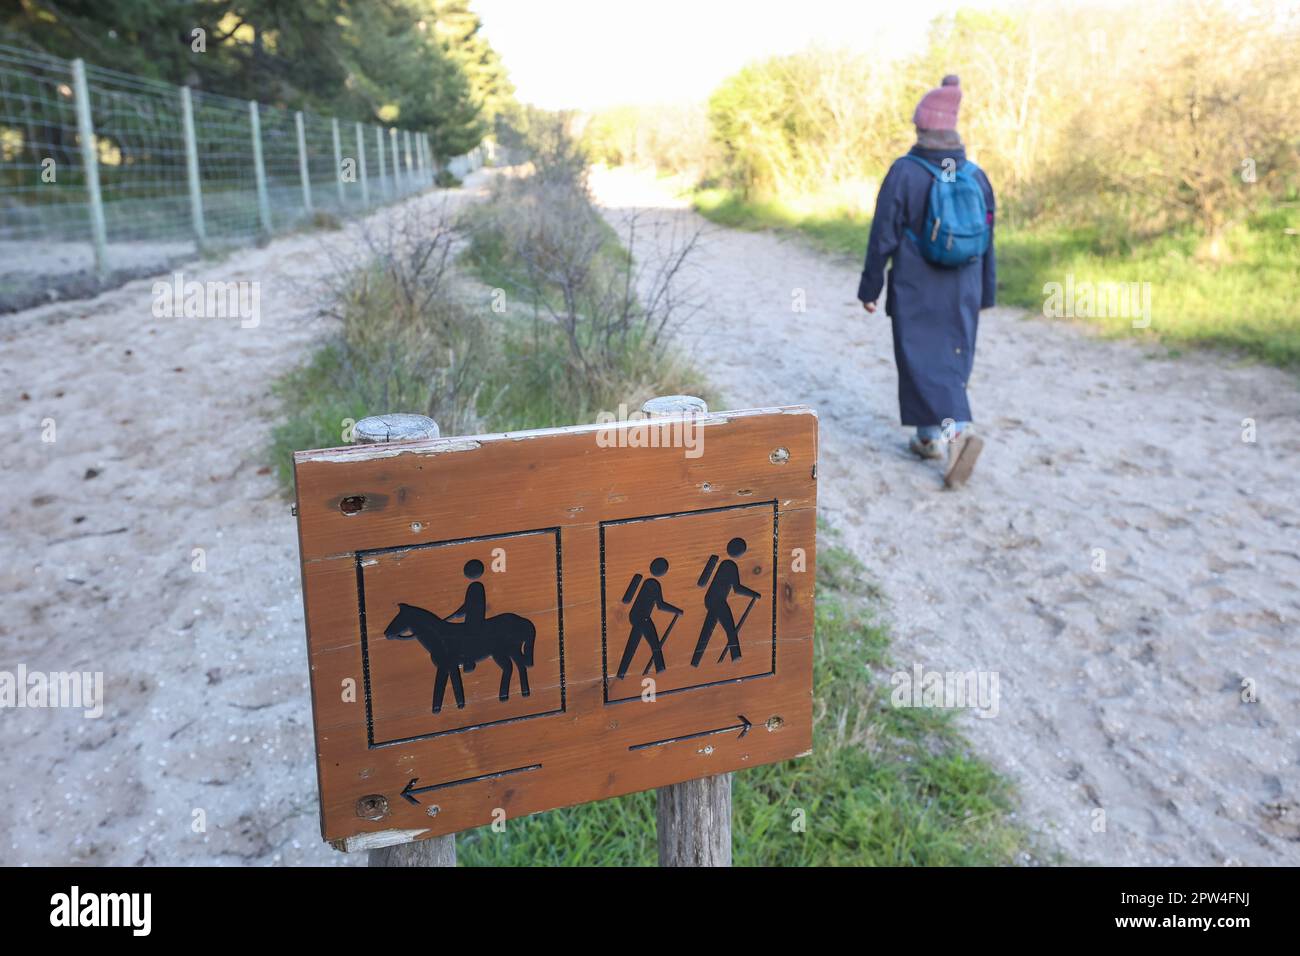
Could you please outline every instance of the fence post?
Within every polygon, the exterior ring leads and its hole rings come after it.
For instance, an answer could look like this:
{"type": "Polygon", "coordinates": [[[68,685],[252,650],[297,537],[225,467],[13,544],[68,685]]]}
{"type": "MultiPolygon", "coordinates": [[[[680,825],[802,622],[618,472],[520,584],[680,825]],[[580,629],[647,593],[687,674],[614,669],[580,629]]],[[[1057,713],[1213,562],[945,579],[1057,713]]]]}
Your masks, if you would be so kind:
{"type": "MultiPolygon", "coordinates": [[[[683,782],[657,789],[657,832],[660,866],[695,866],[728,867],[732,864],[731,797],[731,773],[683,782]]],[[[698,397],[682,395],[656,397],[644,403],[642,411],[651,416],[689,414],[700,415],[708,413],[707,404],[698,397]]]]}
{"type": "Polygon", "coordinates": [[[77,58],[72,61],[72,68],[79,139],[90,210],[92,238],[96,271],[101,276],[108,274],[106,229],[98,171],[98,160],[84,60],[77,58]]]}
{"type": "Polygon", "coordinates": [[[358,171],[361,188],[363,208],[369,208],[369,199],[365,150],[362,124],[358,121],[355,125],[355,135],[358,158],[358,171]]]}
{"type": "Polygon", "coordinates": [[[249,104],[250,123],[256,187],[260,221],[264,233],[269,237],[272,232],[272,224],[260,129],[260,116],[258,102],[250,99],[249,104]]]}
{"type": "Polygon", "coordinates": [[[182,116],[186,155],[187,176],[193,227],[198,246],[202,249],[206,240],[196,137],[191,92],[189,86],[182,86],[180,90],[181,96],[182,116]]]}
{"type": "Polygon", "coordinates": [[[386,199],[389,195],[389,189],[385,170],[384,151],[384,138],[382,128],[376,127],[375,129],[378,152],[378,157],[381,195],[386,199]]]}
{"type": "Polygon", "coordinates": [[[306,147],[305,130],[303,113],[297,110],[295,118],[299,157],[299,164],[304,206],[308,216],[313,212],[311,196],[310,181],[306,147]]]}
{"type": "Polygon", "coordinates": [[[337,193],[340,210],[341,213],[345,206],[345,193],[342,172],[342,162],[340,129],[337,117],[332,117],[331,122],[334,159],[334,177],[336,181],[337,193]]]}
{"type": "Polygon", "coordinates": [[[400,172],[400,163],[398,145],[398,136],[396,128],[389,128],[389,134],[391,163],[393,171],[394,187],[394,196],[400,195],[402,190],[402,184],[400,172]]]}
{"type": "Polygon", "coordinates": [[[408,185],[412,185],[418,189],[418,182],[415,178],[411,150],[411,136],[409,130],[403,130],[403,142],[405,165],[405,173],[408,181],[408,185]]]}
{"type": "Polygon", "coordinates": [[[414,136],[415,160],[417,172],[417,179],[422,187],[427,185],[426,174],[422,151],[420,147],[420,134],[418,133],[414,136]]]}
{"type": "MultiPolygon", "coordinates": [[[[456,867],[455,833],[402,844],[368,850],[368,865],[374,867],[456,867]]],[[[357,443],[366,444],[416,441],[440,437],[439,428],[434,420],[424,415],[399,413],[364,418],[354,426],[354,438],[357,443]]]]}

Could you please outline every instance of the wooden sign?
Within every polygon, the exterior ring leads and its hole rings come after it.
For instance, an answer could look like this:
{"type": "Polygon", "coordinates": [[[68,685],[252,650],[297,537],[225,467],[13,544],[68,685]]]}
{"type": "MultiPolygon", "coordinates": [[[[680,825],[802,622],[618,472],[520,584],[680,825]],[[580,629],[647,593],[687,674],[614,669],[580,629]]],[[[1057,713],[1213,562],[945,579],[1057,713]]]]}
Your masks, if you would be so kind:
{"type": "Polygon", "coordinates": [[[344,850],[382,846],[794,757],[811,751],[817,440],[816,414],[802,406],[296,453],[295,474],[323,836],[344,850]]]}

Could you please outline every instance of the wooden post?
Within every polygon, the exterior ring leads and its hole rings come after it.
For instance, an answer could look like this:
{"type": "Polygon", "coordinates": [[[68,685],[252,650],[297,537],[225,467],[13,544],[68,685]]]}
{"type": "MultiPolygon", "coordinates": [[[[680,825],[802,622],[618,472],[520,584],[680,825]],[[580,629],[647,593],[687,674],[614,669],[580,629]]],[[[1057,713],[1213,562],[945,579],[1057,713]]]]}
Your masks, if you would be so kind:
{"type": "MultiPolygon", "coordinates": [[[[659,861],[661,866],[729,867],[732,863],[731,796],[731,774],[721,774],[663,787],[657,789],[657,826],[659,861]]],[[[642,411],[649,415],[707,414],[707,404],[702,398],[686,395],[656,397],[643,404],[642,411]]]]}
{"type": "MultiPolygon", "coordinates": [[[[368,865],[374,867],[456,867],[455,834],[449,834],[417,841],[369,850],[368,865]]],[[[414,441],[441,437],[436,421],[426,416],[404,412],[364,418],[354,426],[354,440],[362,444],[414,441]]]]}
{"type": "Polygon", "coordinates": [[[97,275],[103,276],[108,274],[106,227],[98,169],[98,153],[95,137],[84,61],[79,58],[72,61],[72,69],[79,142],[89,206],[94,257],[97,275]]]}
{"type": "Polygon", "coordinates": [[[337,195],[340,211],[345,208],[345,192],[342,171],[342,157],[340,129],[337,117],[331,119],[332,140],[334,159],[334,174],[336,182],[337,195]]]}
{"type": "Polygon", "coordinates": [[[394,190],[394,196],[400,196],[402,192],[402,182],[398,144],[398,131],[394,128],[389,128],[390,157],[393,174],[394,190]]]}
{"type": "Polygon", "coordinates": [[[359,181],[361,186],[363,208],[368,209],[370,205],[363,129],[362,124],[358,121],[355,125],[355,135],[356,143],[359,181]]]}
{"type": "Polygon", "coordinates": [[[295,114],[295,120],[299,159],[299,167],[303,198],[304,208],[308,215],[312,214],[313,210],[305,133],[304,114],[298,110],[295,114]]]}
{"type": "Polygon", "coordinates": [[[191,92],[187,85],[180,88],[182,112],[182,123],[186,154],[187,176],[193,227],[197,246],[201,252],[206,242],[206,235],[201,190],[198,153],[191,92]]]}
{"type": "Polygon", "coordinates": [[[457,863],[455,833],[368,851],[368,866],[375,867],[455,867],[457,863]]]}
{"type": "Polygon", "coordinates": [[[383,198],[388,198],[390,194],[385,166],[384,134],[382,128],[376,127],[376,136],[380,182],[380,193],[383,198]]]}
{"type": "Polygon", "coordinates": [[[694,780],[659,788],[656,792],[659,866],[728,867],[732,865],[731,793],[732,775],[728,773],[694,780]]]}
{"type": "Polygon", "coordinates": [[[366,417],[354,425],[354,440],[360,444],[366,444],[426,440],[440,437],[440,431],[435,421],[424,415],[404,413],[394,413],[385,415],[366,417]]]}
{"type": "Polygon", "coordinates": [[[256,188],[261,226],[268,239],[272,233],[272,223],[261,137],[259,107],[257,101],[250,99],[249,104],[251,138],[256,188]]]}

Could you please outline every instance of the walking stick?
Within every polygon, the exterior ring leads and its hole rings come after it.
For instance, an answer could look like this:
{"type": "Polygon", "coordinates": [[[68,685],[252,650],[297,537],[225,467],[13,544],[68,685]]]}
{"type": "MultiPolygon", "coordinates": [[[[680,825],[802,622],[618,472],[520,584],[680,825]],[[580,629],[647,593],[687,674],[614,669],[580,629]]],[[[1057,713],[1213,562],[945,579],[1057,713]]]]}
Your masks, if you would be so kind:
{"type": "MultiPolygon", "coordinates": [[[[738,642],[739,636],[745,622],[751,610],[758,600],[758,595],[750,598],[750,602],[735,628],[738,642]]],[[[727,654],[727,647],[724,645],[723,651],[717,662],[720,663],[727,654]]]]}
{"type": "MultiPolygon", "coordinates": [[[[683,612],[680,611],[675,614],[660,643],[660,650],[661,654],[675,624],[683,612]]],[[[650,660],[643,670],[642,676],[646,675],[653,663],[653,653],[650,660]]]]}

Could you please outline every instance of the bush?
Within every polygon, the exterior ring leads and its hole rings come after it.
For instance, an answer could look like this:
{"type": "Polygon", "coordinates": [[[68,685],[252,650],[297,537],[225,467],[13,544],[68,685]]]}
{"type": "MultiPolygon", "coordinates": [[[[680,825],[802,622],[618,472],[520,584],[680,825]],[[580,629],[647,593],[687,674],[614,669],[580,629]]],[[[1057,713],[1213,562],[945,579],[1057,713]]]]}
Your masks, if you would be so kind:
{"type": "Polygon", "coordinates": [[[688,313],[678,277],[695,242],[668,245],[664,257],[638,265],[586,197],[585,168],[573,165],[573,142],[564,135],[541,139],[550,151],[538,154],[533,175],[503,177],[489,201],[475,204],[455,228],[442,212],[414,202],[391,210],[365,235],[366,256],[337,258],[319,310],[337,323],[332,337],[306,365],[284,377],[276,387],[286,420],[275,430],[273,454],[286,488],[291,482],[289,463],[292,450],[334,446],[352,440],[346,424],[372,414],[400,411],[429,414],[446,434],[575,424],[623,404],[634,407],[655,394],[704,393],[700,378],[668,348],[675,321],[688,313]],[[487,289],[455,273],[451,253],[461,235],[468,238],[465,260],[487,284],[487,289]]]}
{"type": "Polygon", "coordinates": [[[936,19],[924,53],[898,64],[847,52],[813,50],[754,63],[727,79],[710,99],[709,118],[723,153],[716,178],[747,200],[785,198],[862,184],[864,206],[874,202],[874,188],[891,161],[913,144],[912,110],[919,98],[948,72],[960,75],[964,93],[959,126],[970,156],[988,172],[999,194],[1002,221],[1098,226],[1105,234],[1150,236],[1191,225],[1212,241],[1227,227],[1294,194],[1300,183],[1300,114],[1291,106],[1300,96],[1300,10],[1268,0],[1244,8],[1212,0],[1192,7],[1166,2],[1127,5],[1119,18],[1111,6],[1047,4],[1008,11],[961,11],[936,19]]]}
{"type": "MultiPolygon", "coordinates": [[[[585,175],[574,175],[567,158],[573,156],[569,144],[556,142],[554,153],[538,155],[534,175],[499,179],[489,200],[470,209],[466,223],[470,238],[466,259],[486,283],[503,289],[522,306],[523,333],[509,342],[511,387],[523,386],[531,405],[522,408],[509,397],[504,400],[529,424],[551,424],[546,419],[565,410],[582,418],[660,394],[701,389],[698,381],[674,360],[669,346],[676,326],[697,308],[685,281],[685,271],[699,232],[653,243],[639,262],[592,204],[585,189],[585,175]]],[[[645,226],[641,216],[630,216],[627,222],[627,246],[637,248],[645,226]]]]}
{"type": "Polygon", "coordinates": [[[493,346],[481,315],[453,293],[449,273],[450,255],[455,235],[444,212],[410,204],[392,210],[364,235],[367,254],[359,265],[353,257],[336,256],[320,305],[320,313],[337,321],[336,330],[307,364],[283,377],[275,386],[286,419],[273,433],[274,462],[286,487],[291,484],[290,459],[292,450],[335,446],[352,440],[347,424],[369,415],[400,411],[430,415],[448,435],[480,431],[477,405],[493,346]]]}
{"type": "Polygon", "coordinates": [[[707,114],[702,105],[664,106],[624,106],[598,112],[589,118],[582,133],[584,146],[591,161],[611,166],[651,166],[661,172],[686,174],[695,181],[703,177],[722,159],[713,138],[707,114]]]}

